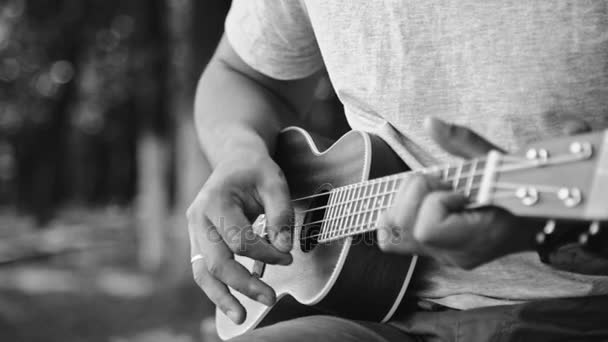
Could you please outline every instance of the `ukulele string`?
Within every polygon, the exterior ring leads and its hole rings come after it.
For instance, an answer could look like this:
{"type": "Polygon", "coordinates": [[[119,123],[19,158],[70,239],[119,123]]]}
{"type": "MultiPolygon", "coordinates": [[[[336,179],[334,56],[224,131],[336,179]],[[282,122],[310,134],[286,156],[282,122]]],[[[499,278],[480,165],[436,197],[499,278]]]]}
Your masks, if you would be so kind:
{"type": "MultiPolygon", "coordinates": [[[[441,166],[435,166],[427,167],[422,169],[403,172],[366,181],[341,187],[333,189],[332,191],[337,191],[349,187],[353,187],[365,185],[371,185],[376,183],[398,179],[410,174],[416,174],[420,173],[425,174],[440,172],[442,173],[447,172],[454,167],[449,164],[441,166]]],[[[487,156],[482,158],[477,158],[466,161],[459,164],[456,168],[463,168],[467,166],[475,165],[487,161],[487,156]]],[[[329,191],[312,195],[305,196],[297,198],[291,200],[292,203],[303,201],[322,196],[328,195],[329,191]]]]}
{"type": "MultiPolygon", "coordinates": [[[[532,160],[511,156],[502,156],[504,161],[514,162],[511,164],[502,165],[494,171],[498,173],[502,173],[544,166],[546,166],[547,162],[541,163],[537,160],[532,160]]],[[[444,177],[446,182],[451,181],[457,186],[460,179],[470,180],[473,179],[473,182],[469,184],[472,186],[474,182],[474,177],[481,175],[485,172],[481,170],[459,177],[444,177]]],[[[305,224],[302,226],[322,223],[331,220],[336,220],[355,215],[360,213],[349,213],[345,216],[320,220],[305,224]]],[[[559,158],[554,157],[552,164],[569,162],[581,159],[575,156],[573,157],[565,157],[559,158]]],[[[361,200],[359,199],[355,199],[351,200],[348,200],[341,203],[336,203],[328,205],[330,207],[332,206],[337,207],[341,205],[355,203],[361,200]]],[[[382,194],[375,194],[379,197],[393,194],[399,190],[393,190],[382,194]]],[[[555,191],[559,188],[545,186],[544,191],[555,191]]],[[[493,186],[498,187],[507,183],[494,183],[493,186]]],[[[308,211],[312,211],[322,209],[321,207],[308,209],[308,211]]],[[[541,185],[534,186],[539,190],[543,191],[541,185]]],[[[465,190],[467,193],[466,189],[455,189],[455,191],[465,190]]],[[[511,185],[507,186],[512,189],[515,185],[511,185]]],[[[424,169],[423,171],[428,171],[433,169],[424,169]]],[[[398,175],[388,176],[390,177],[394,177],[398,175]]]]}
{"type": "MultiPolygon", "coordinates": [[[[302,214],[319,210],[338,207],[342,205],[354,203],[359,201],[387,195],[393,193],[398,192],[398,190],[391,190],[387,191],[386,191],[375,194],[369,194],[363,197],[359,197],[356,199],[348,199],[341,202],[331,203],[321,206],[309,208],[298,213],[302,214]]],[[[446,182],[460,183],[460,180],[469,180],[472,178],[480,176],[484,174],[484,170],[478,170],[478,171],[457,177],[449,177],[442,180],[446,182]]],[[[366,186],[374,185],[381,182],[376,180],[369,181],[334,189],[336,191],[340,191],[340,189],[345,189],[350,186],[353,191],[366,186]]],[[[324,196],[331,196],[335,192],[328,192],[324,193],[318,194],[314,197],[324,196]]],[[[388,182],[396,179],[379,178],[383,181],[388,182]]],[[[470,187],[469,183],[464,186],[470,187]]]]}
{"type": "MultiPolygon", "coordinates": [[[[398,188],[375,194],[370,194],[366,196],[355,199],[348,199],[344,201],[335,203],[331,203],[323,206],[315,207],[304,210],[297,213],[303,214],[323,209],[332,208],[338,208],[344,205],[355,204],[358,202],[369,199],[385,200],[383,197],[389,195],[397,193],[400,189],[398,188]]],[[[465,176],[448,178],[444,181],[454,183],[457,179],[472,180],[466,184],[465,183],[466,188],[457,188],[453,191],[463,191],[467,194],[474,190],[477,190],[480,183],[475,183],[477,182],[473,179],[478,176],[483,175],[483,171],[477,171],[479,172],[472,173],[465,176]]],[[[338,219],[349,216],[359,214],[357,213],[347,213],[346,216],[331,218],[334,219],[338,219]]],[[[324,221],[316,221],[308,224],[318,223],[324,221]]]]}
{"type": "MultiPolygon", "coordinates": [[[[584,151],[579,154],[559,156],[555,156],[548,160],[536,159],[527,159],[523,157],[501,154],[501,162],[509,164],[501,164],[494,172],[507,172],[567,163],[586,159],[591,156],[584,151]]],[[[387,182],[401,178],[407,175],[420,173],[425,174],[439,173],[443,174],[444,181],[465,179],[471,176],[469,174],[458,177],[448,177],[449,172],[453,167],[448,164],[443,166],[434,166],[425,168],[418,170],[408,171],[355,184],[345,186],[334,189],[330,192],[326,192],[298,198],[291,200],[292,203],[322,196],[328,196],[334,191],[351,187],[355,188],[366,185],[371,185],[382,182],[387,182]]],[[[456,172],[461,173],[465,166],[475,169],[479,169],[479,164],[487,162],[487,157],[476,158],[459,164],[456,168],[456,172]]],[[[482,175],[484,170],[476,171],[475,177],[479,171],[482,175]]]]}
{"type": "MultiPolygon", "coordinates": [[[[581,154],[579,155],[574,155],[555,157],[550,161],[545,160],[529,159],[513,156],[502,155],[502,161],[507,162],[512,164],[502,164],[493,172],[502,173],[541,167],[545,166],[572,162],[588,158],[588,154],[581,154]]],[[[345,236],[339,235],[345,232],[349,232],[346,236],[362,233],[364,231],[352,231],[363,226],[374,224],[369,222],[364,224],[343,228],[333,232],[325,232],[318,234],[309,236],[300,240],[305,240],[319,237],[323,234],[332,235],[331,239],[337,239],[345,236]]],[[[416,171],[412,171],[377,179],[375,180],[387,181],[391,178],[401,177],[406,174],[418,172],[428,173],[437,171],[442,172],[446,181],[451,180],[447,176],[449,173],[449,165],[447,169],[441,170],[436,167],[416,171]]],[[[373,208],[366,211],[335,218],[326,219],[304,224],[302,227],[334,220],[338,220],[355,215],[363,213],[372,212],[372,216],[376,212],[390,208],[390,204],[383,208],[373,208]]],[[[495,182],[491,184],[493,188],[506,188],[510,189],[521,186],[521,184],[517,184],[499,183],[495,182]]],[[[559,188],[549,186],[535,185],[538,190],[554,192],[559,188]]],[[[474,175],[469,175],[452,178],[452,181],[463,178],[474,179],[474,175]]],[[[396,190],[378,196],[385,196],[395,194],[396,190]]],[[[462,173],[463,162],[457,171],[462,173]]],[[[510,196],[503,193],[502,196],[495,196],[498,197],[510,196]]],[[[455,189],[455,191],[462,191],[467,189],[455,189]]],[[[517,195],[511,192],[510,197],[517,195]]],[[[356,199],[349,202],[356,202],[360,199],[356,199]]],[[[456,188],[459,182],[454,182],[456,188]]],[[[320,195],[329,195],[327,192],[320,195]]],[[[357,184],[355,188],[361,185],[357,184]]],[[[375,230],[376,228],[370,229],[375,230]]]]}
{"type": "MultiPolygon", "coordinates": [[[[330,239],[336,239],[356,234],[363,233],[366,231],[351,231],[353,230],[368,225],[372,225],[376,222],[367,222],[351,226],[328,232],[322,232],[315,235],[311,235],[304,238],[300,239],[302,241],[310,239],[317,238],[323,235],[331,235],[330,239]],[[341,235],[345,232],[350,232],[346,235],[341,235]]],[[[371,215],[378,214],[382,211],[390,208],[392,204],[385,205],[387,206],[373,208],[358,212],[353,214],[345,215],[338,217],[330,219],[320,220],[308,223],[301,225],[302,228],[309,226],[350,217],[354,215],[365,214],[371,213],[371,215]]],[[[375,227],[367,231],[372,231],[378,229],[375,227]]],[[[474,189],[478,189],[480,187],[474,187],[474,189]]],[[[392,192],[394,193],[398,191],[392,192]]]]}
{"type": "MultiPolygon", "coordinates": [[[[375,225],[376,222],[364,222],[342,228],[333,231],[321,232],[315,235],[311,235],[299,240],[306,240],[320,237],[324,235],[329,237],[322,242],[327,242],[350,236],[372,231],[376,230],[379,228],[374,226],[363,230],[356,230],[369,225],[375,225]]],[[[492,199],[500,199],[517,197],[516,193],[512,191],[505,192],[504,190],[515,190],[523,187],[530,186],[530,184],[520,184],[500,182],[492,183],[492,188],[499,190],[503,190],[502,192],[495,192],[490,194],[492,199]]],[[[336,218],[307,223],[300,226],[302,227],[345,218],[354,215],[371,213],[371,215],[377,214],[391,207],[392,204],[389,205],[360,212],[351,215],[341,216],[336,218]]],[[[560,187],[544,186],[535,185],[537,190],[541,192],[551,193],[555,194],[559,191],[560,187]]],[[[455,192],[459,192],[466,189],[459,189],[455,192]]],[[[475,204],[468,207],[471,208],[475,208],[475,204]]],[[[473,189],[480,189],[477,186],[473,189]]]]}

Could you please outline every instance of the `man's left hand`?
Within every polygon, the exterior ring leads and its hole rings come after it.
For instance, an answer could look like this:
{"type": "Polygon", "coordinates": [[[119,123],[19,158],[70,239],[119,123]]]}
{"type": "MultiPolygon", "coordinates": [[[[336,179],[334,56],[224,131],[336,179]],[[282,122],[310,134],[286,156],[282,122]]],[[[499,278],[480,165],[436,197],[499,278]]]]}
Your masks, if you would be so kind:
{"type": "MultiPolygon", "coordinates": [[[[517,217],[500,208],[490,207],[475,209],[467,209],[470,200],[462,194],[451,191],[451,187],[431,175],[412,174],[403,181],[392,207],[381,216],[378,222],[378,241],[381,249],[388,252],[425,255],[447,264],[469,269],[507,254],[533,249],[535,245],[534,238],[536,234],[543,226],[532,220],[517,217]]],[[[446,151],[459,157],[470,159],[486,155],[490,150],[498,148],[472,131],[464,127],[448,124],[437,119],[431,119],[426,122],[427,130],[436,142],[446,151]]]]}

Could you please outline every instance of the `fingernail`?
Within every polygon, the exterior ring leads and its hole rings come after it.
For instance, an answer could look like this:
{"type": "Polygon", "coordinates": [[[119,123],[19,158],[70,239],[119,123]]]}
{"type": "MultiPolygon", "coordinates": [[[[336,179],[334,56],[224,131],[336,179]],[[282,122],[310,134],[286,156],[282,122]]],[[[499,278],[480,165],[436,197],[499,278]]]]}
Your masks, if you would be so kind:
{"type": "Polygon", "coordinates": [[[386,228],[379,228],[377,231],[377,238],[379,242],[384,242],[388,240],[389,236],[389,235],[386,228]]]}
{"type": "Polygon", "coordinates": [[[289,252],[292,248],[292,239],[291,232],[288,230],[282,230],[275,238],[275,245],[280,251],[285,252],[289,252]]]}
{"type": "Polygon", "coordinates": [[[274,304],[274,300],[268,296],[263,294],[257,296],[257,301],[268,306],[272,306],[274,304]]]}
{"type": "Polygon", "coordinates": [[[232,310],[228,310],[226,313],[226,314],[234,323],[238,322],[239,316],[237,312],[232,310]]]}

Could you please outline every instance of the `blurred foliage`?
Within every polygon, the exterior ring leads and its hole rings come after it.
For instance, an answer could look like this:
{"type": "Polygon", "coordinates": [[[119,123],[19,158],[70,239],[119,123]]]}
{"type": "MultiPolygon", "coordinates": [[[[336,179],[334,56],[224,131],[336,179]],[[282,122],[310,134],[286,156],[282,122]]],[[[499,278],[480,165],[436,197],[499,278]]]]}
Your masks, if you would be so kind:
{"type": "MultiPolygon", "coordinates": [[[[171,46],[167,13],[168,7],[185,5],[184,0],[29,0],[0,0],[0,206],[14,207],[22,212],[35,214],[40,223],[46,223],[58,205],[73,203],[90,205],[125,204],[131,201],[136,191],[137,163],[136,139],[144,132],[151,132],[166,139],[172,138],[174,124],[168,99],[171,91],[168,70],[183,67],[191,77],[188,81],[192,86],[202,67],[201,63],[183,64],[178,55],[170,53],[171,46]]],[[[194,21],[194,32],[210,21],[213,25],[212,39],[196,41],[202,34],[196,33],[192,42],[196,57],[211,56],[229,0],[193,2],[198,18],[194,21]]]]}
{"type": "Polygon", "coordinates": [[[176,200],[176,179],[185,179],[184,174],[195,174],[194,181],[180,186],[196,192],[205,173],[191,167],[199,162],[195,153],[183,153],[185,145],[200,155],[193,130],[191,107],[195,83],[221,35],[223,19],[230,4],[228,0],[0,0],[0,341],[212,341],[204,336],[213,335],[212,320],[201,326],[201,318],[212,313],[213,308],[192,281],[183,220],[184,208],[160,208],[176,200]],[[151,271],[142,269],[139,255],[147,235],[156,235],[165,246],[160,265],[151,271]],[[148,162],[144,141],[154,140],[152,157],[148,162]]]}

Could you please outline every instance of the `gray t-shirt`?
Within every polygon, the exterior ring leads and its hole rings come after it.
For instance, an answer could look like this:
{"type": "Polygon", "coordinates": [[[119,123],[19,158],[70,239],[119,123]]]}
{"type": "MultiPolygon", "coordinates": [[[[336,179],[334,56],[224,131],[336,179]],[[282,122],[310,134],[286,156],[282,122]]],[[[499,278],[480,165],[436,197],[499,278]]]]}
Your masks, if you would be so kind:
{"type": "MultiPolygon", "coordinates": [[[[337,94],[344,106],[348,121],[353,128],[380,135],[411,166],[416,167],[451,161],[450,157],[425,134],[422,123],[426,117],[433,116],[470,127],[507,149],[516,149],[529,141],[559,135],[566,120],[580,120],[597,129],[608,128],[608,3],[604,1],[551,0],[523,1],[474,0],[422,1],[393,0],[383,1],[355,0],[234,0],[226,24],[226,34],[235,51],[253,68],[271,77],[279,79],[296,79],[310,75],[325,66],[337,94]]],[[[462,309],[545,298],[585,296],[608,293],[608,276],[589,276],[557,270],[541,263],[533,252],[506,256],[469,272],[432,263],[423,271],[417,274],[418,286],[415,294],[448,306],[462,309]]]]}

